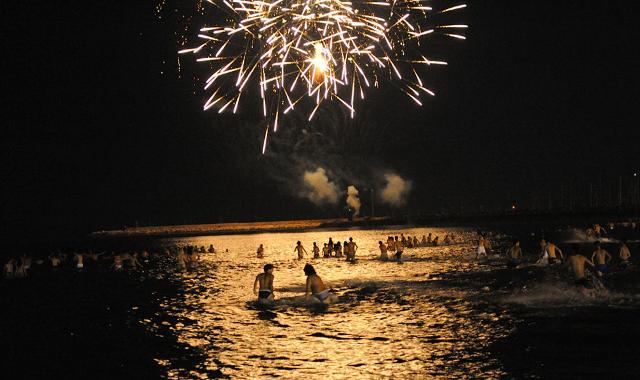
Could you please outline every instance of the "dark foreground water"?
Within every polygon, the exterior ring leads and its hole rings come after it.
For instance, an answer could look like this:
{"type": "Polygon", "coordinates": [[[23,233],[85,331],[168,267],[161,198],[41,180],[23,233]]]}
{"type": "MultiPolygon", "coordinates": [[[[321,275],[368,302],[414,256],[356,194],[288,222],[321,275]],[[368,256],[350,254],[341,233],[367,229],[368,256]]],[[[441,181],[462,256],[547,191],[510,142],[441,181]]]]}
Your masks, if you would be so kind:
{"type": "MultiPolygon", "coordinates": [[[[640,369],[640,279],[637,271],[616,273],[604,280],[608,290],[588,298],[575,291],[567,274],[557,268],[506,269],[499,257],[480,262],[475,261],[475,232],[469,229],[413,229],[320,231],[301,233],[219,236],[132,242],[159,249],[164,246],[191,244],[216,246],[221,253],[204,255],[197,268],[180,272],[171,258],[158,257],[148,262],[143,270],[114,273],[107,263],[89,263],[82,273],[66,267],[56,271],[37,264],[29,279],[0,281],[2,323],[0,328],[1,362],[7,378],[323,378],[597,378],[637,377],[640,369]],[[441,237],[454,230],[458,238],[455,245],[405,250],[405,263],[378,262],[377,241],[401,233],[419,236],[431,232],[441,237]],[[353,265],[335,258],[296,260],[293,250],[296,240],[301,240],[309,252],[313,241],[324,242],[330,237],[344,241],[351,235],[360,247],[358,264],[353,265]],[[340,295],[340,302],[325,308],[305,303],[303,265],[311,261],[322,278],[340,295]],[[276,305],[267,309],[256,306],[251,289],[255,276],[266,262],[275,264],[276,305]],[[254,258],[258,244],[265,244],[266,259],[254,258]]],[[[495,251],[503,251],[510,237],[502,231],[493,231],[495,251]]],[[[567,252],[567,241],[585,241],[581,236],[564,234],[557,242],[567,252]]],[[[639,255],[635,244],[631,253],[639,255]]]]}

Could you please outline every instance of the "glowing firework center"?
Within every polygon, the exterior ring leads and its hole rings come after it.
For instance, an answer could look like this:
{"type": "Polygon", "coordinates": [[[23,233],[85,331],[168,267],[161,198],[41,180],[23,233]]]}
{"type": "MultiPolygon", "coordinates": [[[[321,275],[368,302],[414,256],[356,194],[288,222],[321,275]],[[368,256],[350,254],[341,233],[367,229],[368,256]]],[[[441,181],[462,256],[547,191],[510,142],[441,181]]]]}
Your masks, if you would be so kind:
{"type": "Polygon", "coordinates": [[[432,91],[425,87],[416,68],[446,62],[428,59],[417,49],[422,37],[441,30],[447,36],[464,39],[462,35],[449,33],[450,30],[465,29],[467,25],[433,25],[430,15],[443,13],[466,7],[459,5],[435,12],[429,5],[430,0],[384,1],[294,0],[261,1],[257,0],[207,0],[224,14],[214,19],[226,19],[226,24],[201,28],[199,36],[204,42],[199,46],[179,52],[197,54],[199,62],[208,62],[213,71],[206,81],[205,89],[212,92],[204,106],[205,110],[215,107],[220,112],[227,110],[236,112],[243,94],[260,93],[264,115],[276,131],[278,116],[289,112],[299,105],[309,110],[309,121],[324,100],[338,101],[354,116],[357,98],[364,99],[365,89],[377,85],[379,79],[388,79],[419,105],[421,94],[433,95],[432,91]]]}
{"type": "Polygon", "coordinates": [[[317,84],[325,81],[328,75],[329,67],[329,60],[325,56],[325,48],[319,43],[314,44],[315,52],[313,59],[311,61],[314,67],[313,72],[313,81],[317,84]]]}

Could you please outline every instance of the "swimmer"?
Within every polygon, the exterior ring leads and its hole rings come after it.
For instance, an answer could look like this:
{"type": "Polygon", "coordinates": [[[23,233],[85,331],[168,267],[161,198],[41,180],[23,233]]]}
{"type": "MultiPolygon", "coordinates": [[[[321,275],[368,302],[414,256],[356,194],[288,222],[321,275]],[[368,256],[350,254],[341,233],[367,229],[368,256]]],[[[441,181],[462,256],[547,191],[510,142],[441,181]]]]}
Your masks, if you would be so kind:
{"type": "Polygon", "coordinates": [[[264,249],[263,244],[260,244],[257,250],[257,258],[263,258],[264,256],[264,249]]]}
{"type": "Polygon", "coordinates": [[[337,300],[337,296],[330,291],[325,285],[320,277],[316,273],[314,267],[310,264],[306,264],[304,268],[304,272],[307,277],[305,291],[305,299],[309,301],[313,295],[313,300],[318,301],[324,304],[328,304],[332,303],[337,300]]]}
{"type": "Polygon", "coordinates": [[[427,237],[427,244],[429,244],[429,246],[432,242],[432,233],[429,233],[427,237]]]}
{"type": "Polygon", "coordinates": [[[611,259],[611,255],[605,250],[601,248],[599,241],[595,241],[595,246],[596,250],[593,253],[591,259],[592,262],[595,263],[598,275],[601,276],[608,271],[608,264],[611,259]]]}
{"type": "Polygon", "coordinates": [[[484,235],[480,234],[479,240],[478,241],[478,245],[476,255],[476,259],[479,259],[481,255],[483,255],[487,258],[487,254],[485,246],[486,243],[484,235]]]}
{"type": "Polygon", "coordinates": [[[214,253],[216,252],[215,249],[211,243],[207,251],[209,253],[214,253]]]}
{"type": "Polygon", "coordinates": [[[484,246],[487,253],[491,250],[492,246],[491,242],[487,235],[485,233],[484,238],[484,246]]]}
{"type": "Polygon", "coordinates": [[[25,254],[23,254],[22,259],[23,265],[26,273],[31,267],[31,264],[32,260],[30,256],[28,256],[25,254]]]}
{"type": "Polygon", "coordinates": [[[387,247],[384,245],[382,241],[379,241],[379,248],[381,253],[380,258],[380,260],[384,261],[388,261],[387,247]]]}
{"type": "Polygon", "coordinates": [[[423,235],[421,240],[420,245],[424,247],[425,246],[427,246],[427,240],[425,235],[423,235]]]}
{"type": "Polygon", "coordinates": [[[323,251],[323,257],[325,258],[330,257],[329,248],[327,243],[324,243],[322,253],[323,251]]]}
{"type": "Polygon", "coordinates": [[[620,262],[620,266],[624,268],[628,267],[630,264],[630,259],[631,255],[630,250],[628,247],[626,238],[622,238],[619,253],[620,262]]]}
{"type": "Polygon", "coordinates": [[[603,228],[602,228],[600,224],[596,224],[593,226],[593,230],[594,232],[596,237],[598,238],[600,237],[602,233],[606,233],[606,230],[603,228]]]}
{"type": "MultiPolygon", "coordinates": [[[[139,262],[138,257],[138,253],[134,251],[133,255],[130,255],[129,258],[130,265],[135,269],[140,266],[141,268],[142,264],[139,262]]],[[[189,258],[193,257],[193,252],[192,254],[189,258]]]]}
{"type": "Polygon", "coordinates": [[[343,257],[343,248],[339,240],[334,246],[335,250],[335,257],[339,258],[343,257]]]}
{"type": "Polygon", "coordinates": [[[550,264],[549,255],[546,249],[546,240],[542,237],[539,242],[540,251],[539,255],[539,259],[537,260],[536,264],[542,265],[546,265],[545,266],[550,264]]]}
{"type": "MultiPolygon", "coordinates": [[[[302,259],[307,252],[306,251],[302,245],[300,241],[297,241],[296,247],[294,248],[294,252],[297,252],[298,256],[298,259],[302,259]]],[[[315,257],[315,252],[314,255],[315,257]]],[[[315,243],[314,244],[315,246],[315,243]]]]}
{"type": "Polygon", "coordinates": [[[400,241],[396,235],[394,243],[396,252],[395,255],[395,257],[397,262],[401,262],[401,259],[404,248],[404,246],[401,240],[400,241]]]}
{"type": "MultiPolygon", "coordinates": [[[[192,268],[196,267],[197,263],[200,259],[200,254],[199,256],[198,250],[194,250],[191,255],[188,256],[190,267],[192,268]]],[[[135,257],[138,254],[134,254],[135,257]]]]}
{"type": "MultiPolygon", "coordinates": [[[[316,242],[313,242],[312,253],[314,258],[319,258],[320,255],[319,254],[320,251],[318,246],[317,246],[316,242]]],[[[299,258],[301,258],[300,256],[299,258]]]]}
{"type": "Polygon", "coordinates": [[[347,261],[354,262],[355,262],[356,253],[358,248],[357,244],[354,242],[352,237],[349,238],[349,239],[347,255],[347,261]]]}
{"type": "Polygon", "coordinates": [[[266,303],[274,301],[273,286],[273,278],[274,280],[273,271],[274,268],[272,264],[266,264],[263,268],[264,272],[257,275],[254,283],[253,290],[254,294],[258,296],[258,301],[261,303],[266,303]]]}
{"type": "Polygon", "coordinates": [[[328,257],[330,257],[334,250],[334,244],[331,237],[330,237],[327,245],[328,249],[328,257]]]}
{"type": "Polygon", "coordinates": [[[435,248],[436,245],[437,247],[439,242],[439,237],[437,236],[433,239],[432,244],[435,248]]]}
{"type": "Polygon", "coordinates": [[[548,256],[548,261],[550,265],[555,264],[564,260],[564,258],[562,250],[553,243],[550,241],[548,241],[545,247],[545,252],[546,252],[548,256]]]}
{"type": "MultiPolygon", "coordinates": [[[[90,250],[85,254],[84,255],[90,258],[95,261],[98,261],[100,257],[101,256],[105,254],[105,252],[98,253],[98,254],[92,252],[94,251],[90,250]]],[[[144,252],[146,252],[145,250],[144,252]]],[[[148,256],[148,253],[147,254],[148,256]]]]}
{"type": "Polygon", "coordinates": [[[509,261],[507,264],[508,267],[516,268],[517,267],[523,262],[522,257],[522,252],[519,239],[514,239],[513,244],[513,246],[508,250],[507,255],[509,259],[509,261]]]}
{"type": "Polygon", "coordinates": [[[395,241],[393,237],[391,236],[389,236],[387,240],[387,251],[392,253],[395,252],[395,241]]]}
{"type": "Polygon", "coordinates": [[[187,254],[187,250],[184,246],[178,250],[177,259],[178,269],[182,270],[186,269],[187,265],[188,258],[187,254]]]}
{"type": "Polygon", "coordinates": [[[546,247],[547,243],[544,237],[543,237],[539,240],[540,254],[539,252],[540,257],[543,257],[546,251],[546,247]]]}
{"type": "Polygon", "coordinates": [[[16,260],[12,258],[11,258],[4,264],[3,271],[3,276],[8,279],[14,278],[14,274],[16,265],[16,260]]]}
{"type": "Polygon", "coordinates": [[[117,255],[114,255],[114,261],[113,266],[116,271],[119,271],[123,269],[123,262],[122,258],[119,254],[115,254],[117,255]]]}
{"type": "Polygon", "coordinates": [[[84,266],[83,259],[84,258],[82,253],[79,254],[74,252],[74,260],[76,263],[76,268],[79,269],[83,269],[84,266]]]}
{"type": "Polygon", "coordinates": [[[585,274],[585,264],[591,267],[594,267],[594,264],[588,259],[584,256],[580,254],[578,245],[574,243],[573,249],[571,254],[566,261],[563,267],[570,267],[574,276],[575,285],[583,291],[588,283],[585,274]]]}
{"type": "Polygon", "coordinates": [[[56,252],[48,257],[50,261],[53,268],[57,268],[60,265],[61,261],[56,252]]]}
{"type": "Polygon", "coordinates": [[[15,265],[13,276],[15,278],[23,278],[27,276],[27,274],[26,269],[25,269],[23,260],[20,257],[15,265]]]}
{"type": "Polygon", "coordinates": [[[417,248],[419,246],[417,237],[415,235],[413,238],[413,246],[417,248]]]}
{"type": "Polygon", "coordinates": [[[444,240],[443,239],[443,244],[449,245],[451,242],[450,236],[447,234],[446,233],[444,240]]]}
{"type": "Polygon", "coordinates": [[[591,239],[592,238],[593,238],[594,233],[593,229],[589,227],[590,228],[587,228],[585,233],[587,238],[591,239]]]}

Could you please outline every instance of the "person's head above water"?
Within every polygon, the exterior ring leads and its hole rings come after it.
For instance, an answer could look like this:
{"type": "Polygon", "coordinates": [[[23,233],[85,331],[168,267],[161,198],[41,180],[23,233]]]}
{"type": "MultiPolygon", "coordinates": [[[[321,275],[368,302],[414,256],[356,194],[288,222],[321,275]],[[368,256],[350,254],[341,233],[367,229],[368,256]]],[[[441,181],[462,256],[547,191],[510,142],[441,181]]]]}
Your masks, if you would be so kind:
{"type": "Polygon", "coordinates": [[[302,243],[299,241],[297,241],[297,245],[300,245],[302,243]]]}
{"type": "Polygon", "coordinates": [[[352,242],[353,241],[352,237],[349,237],[349,241],[352,242]]]}
{"type": "Polygon", "coordinates": [[[513,244],[515,245],[519,245],[520,244],[520,240],[516,238],[516,239],[513,240],[513,244]]]}
{"type": "Polygon", "coordinates": [[[264,272],[267,273],[268,273],[273,270],[274,266],[271,264],[268,264],[264,265],[264,272]]]}
{"type": "Polygon", "coordinates": [[[316,273],[315,269],[314,268],[311,264],[306,264],[303,270],[304,270],[305,275],[308,276],[315,275],[316,273]]]}

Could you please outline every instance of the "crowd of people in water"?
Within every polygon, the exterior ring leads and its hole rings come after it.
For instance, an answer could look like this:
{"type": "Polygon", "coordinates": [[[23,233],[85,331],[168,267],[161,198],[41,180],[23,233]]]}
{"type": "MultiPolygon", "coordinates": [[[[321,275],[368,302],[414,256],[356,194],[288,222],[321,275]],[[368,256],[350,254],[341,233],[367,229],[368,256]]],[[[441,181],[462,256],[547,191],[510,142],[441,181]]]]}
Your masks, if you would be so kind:
{"type": "MultiPolygon", "coordinates": [[[[566,253],[547,237],[539,238],[537,251],[529,255],[524,255],[519,239],[514,239],[511,246],[504,252],[497,252],[493,249],[490,236],[478,230],[477,246],[475,250],[475,259],[480,260],[500,259],[505,261],[508,268],[519,268],[532,265],[541,266],[557,266],[561,268],[569,268],[578,287],[585,288],[589,285],[588,267],[599,279],[613,270],[617,271],[631,269],[631,251],[625,238],[616,240],[618,253],[614,256],[603,248],[599,240],[617,227],[636,229],[636,223],[631,221],[619,224],[609,223],[606,228],[597,223],[583,230],[593,249],[590,255],[582,252],[584,245],[572,244],[570,251],[566,253]]],[[[33,258],[28,255],[10,258],[3,264],[2,273],[4,279],[26,278],[35,266],[44,267],[48,266],[54,270],[71,267],[79,271],[94,266],[108,267],[115,271],[142,269],[145,264],[158,257],[163,257],[174,260],[179,270],[187,270],[195,267],[203,254],[216,254],[216,250],[212,244],[208,248],[190,245],[167,247],[160,252],[144,249],[128,252],[105,252],[95,253],[90,250],[68,254],[57,251],[46,257],[33,258]]],[[[448,233],[442,239],[429,233],[419,238],[415,236],[406,236],[402,233],[398,236],[387,236],[386,241],[378,240],[379,260],[402,263],[405,249],[456,244],[458,240],[454,233],[448,233]]],[[[309,255],[314,259],[327,258],[343,258],[350,263],[357,263],[358,244],[350,237],[344,241],[335,241],[330,237],[327,242],[319,243],[313,242],[309,253],[299,240],[294,247],[293,252],[300,261],[309,255]]],[[[310,263],[303,268],[307,277],[306,298],[325,303],[334,301],[335,295],[325,285],[310,263]]],[[[254,290],[260,302],[269,302],[273,300],[273,265],[267,263],[264,267],[264,272],[257,276],[254,285],[254,290]]],[[[260,244],[256,252],[257,258],[265,258],[265,246],[260,244]]]]}
{"type": "Polygon", "coordinates": [[[63,253],[58,250],[46,257],[34,258],[25,254],[19,257],[9,258],[4,264],[2,270],[2,277],[6,279],[27,278],[34,266],[43,267],[50,266],[54,271],[71,267],[79,271],[96,266],[102,266],[106,263],[108,267],[116,271],[122,271],[126,268],[134,270],[140,269],[151,260],[162,256],[175,259],[178,269],[184,269],[193,268],[200,259],[200,255],[206,253],[217,253],[212,244],[209,248],[188,245],[180,247],[165,247],[162,253],[143,249],[131,252],[106,252],[94,253],[91,249],[84,252],[63,253]]]}
{"type": "MultiPolygon", "coordinates": [[[[550,240],[543,237],[538,241],[539,251],[533,255],[533,260],[527,260],[523,254],[519,239],[514,239],[512,244],[503,254],[491,255],[506,260],[506,267],[517,268],[530,265],[541,266],[550,266],[559,265],[560,269],[570,269],[576,285],[581,292],[586,292],[590,284],[584,268],[591,267],[598,278],[602,278],[612,268],[626,270],[631,268],[631,251],[625,238],[620,239],[618,245],[618,255],[616,260],[604,249],[599,240],[593,241],[593,250],[590,259],[582,254],[580,244],[571,244],[571,250],[566,256],[560,248],[550,240]]],[[[439,245],[439,237],[430,233],[418,240],[417,236],[389,236],[385,242],[379,240],[380,260],[402,262],[402,255],[405,248],[432,247],[439,245]]],[[[334,257],[339,258],[346,256],[346,261],[355,263],[358,246],[351,237],[341,245],[339,241],[335,243],[331,237],[327,242],[323,244],[322,252],[317,243],[313,242],[312,252],[314,258],[320,258],[320,251],[324,258],[334,257]]],[[[321,303],[330,303],[337,298],[324,284],[312,265],[306,264],[304,270],[307,279],[305,297],[321,303]]],[[[267,263],[264,267],[264,272],[257,276],[254,285],[254,292],[258,297],[259,302],[273,302],[273,265],[267,263]]],[[[486,234],[478,231],[478,243],[475,254],[477,260],[489,259],[489,253],[492,249],[491,239],[486,234]]],[[[584,231],[587,239],[597,239],[608,232],[599,224],[595,224],[584,231]]],[[[307,251],[299,240],[293,250],[302,260],[307,251]]],[[[446,234],[441,244],[448,245],[455,243],[455,234],[446,234]]],[[[618,226],[632,229],[636,228],[636,222],[623,222],[618,226]]],[[[257,253],[259,258],[264,257],[264,248],[261,243],[257,253]]],[[[611,231],[617,226],[609,222],[608,226],[611,231]]]]}
{"type": "MultiPolygon", "coordinates": [[[[429,233],[418,240],[417,236],[412,236],[405,237],[403,233],[399,236],[388,236],[386,242],[379,241],[380,259],[384,261],[391,260],[401,261],[401,257],[405,248],[432,247],[444,244],[447,245],[454,243],[454,234],[446,234],[442,242],[439,242],[439,237],[429,233]]],[[[319,258],[328,258],[332,257],[339,258],[344,258],[349,262],[356,262],[356,254],[358,247],[351,237],[343,243],[339,241],[335,242],[330,236],[327,243],[323,243],[322,250],[317,242],[313,242],[311,250],[314,259],[319,258]]],[[[309,254],[300,241],[298,241],[294,249],[294,253],[297,253],[298,259],[302,259],[309,254]]],[[[262,258],[264,254],[264,249],[262,243],[257,252],[257,257],[262,258]]]]}
{"type": "MultiPolygon", "coordinates": [[[[439,243],[439,237],[430,233],[418,240],[417,236],[388,236],[386,242],[379,241],[380,260],[402,262],[402,255],[405,248],[434,247],[440,244],[452,244],[455,238],[454,234],[446,234],[441,243],[439,243]]],[[[328,241],[322,244],[322,250],[316,241],[312,243],[311,252],[313,259],[326,258],[345,258],[346,262],[357,263],[356,255],[358,250],[358,244],[350,237],[342,243],[340,241],[334,242],[331,236],[328,241]]],[[[324,283],[321,278],[316,272],[312,264],[307,263],[303,269],[307,279],[305,289],[305,299],[309,301],[318,302],[325,304],[334,302],[338,297],[324,283]]],[[[262,303],[269,303],[274,301],[273,286],[273,272],[274,268],[272,264],[267,264],[263,267],[264,272],[257,275],[254,284],[254,292],[258,297],[258,301],[262,303]]],[[[300,241],[297,241],[293,251],[299,260],[304,259],[309,253],[300,241]]],[[[260,244],[256,253],[258,258],[264,258],[264,245],[260,244]]]]}
{"type": "MultiPolygon", "coordinates": [[[[602,245],[600,239],[608,234],[607,229],[598,224],[586,228],[584,232],[592,247],[590,252],[584,253],[582,244],[574,243],[570,244],[570,251],[566,254],[550,239],[543,237],[538,240],[538,249],[528,261],[523,254],[519,239],[514,239],[512,244],[505,253],[508,268],[518,268],[532,265],[539,266],[557,266],[561,269],[569,269],[573,277],[574,283],[581,292],[588,292],[591,287],[605,287],[601,280],[604,276],[613,271],[625,271],[632,268],[631,253],[627,239],[623,237],[616,241],[617,256],[612,256],[602,245]]],[[[489,258],[488,252],[491,245],[485,234],[479,232],[478,245],[476,251],[476,259],[489,258]]],[[[635,222],[630,221],[617,224],[610,222],[607,226],[610,231],[620,227],[628,229],[635,230],[637,226],[635,222]]]]}

